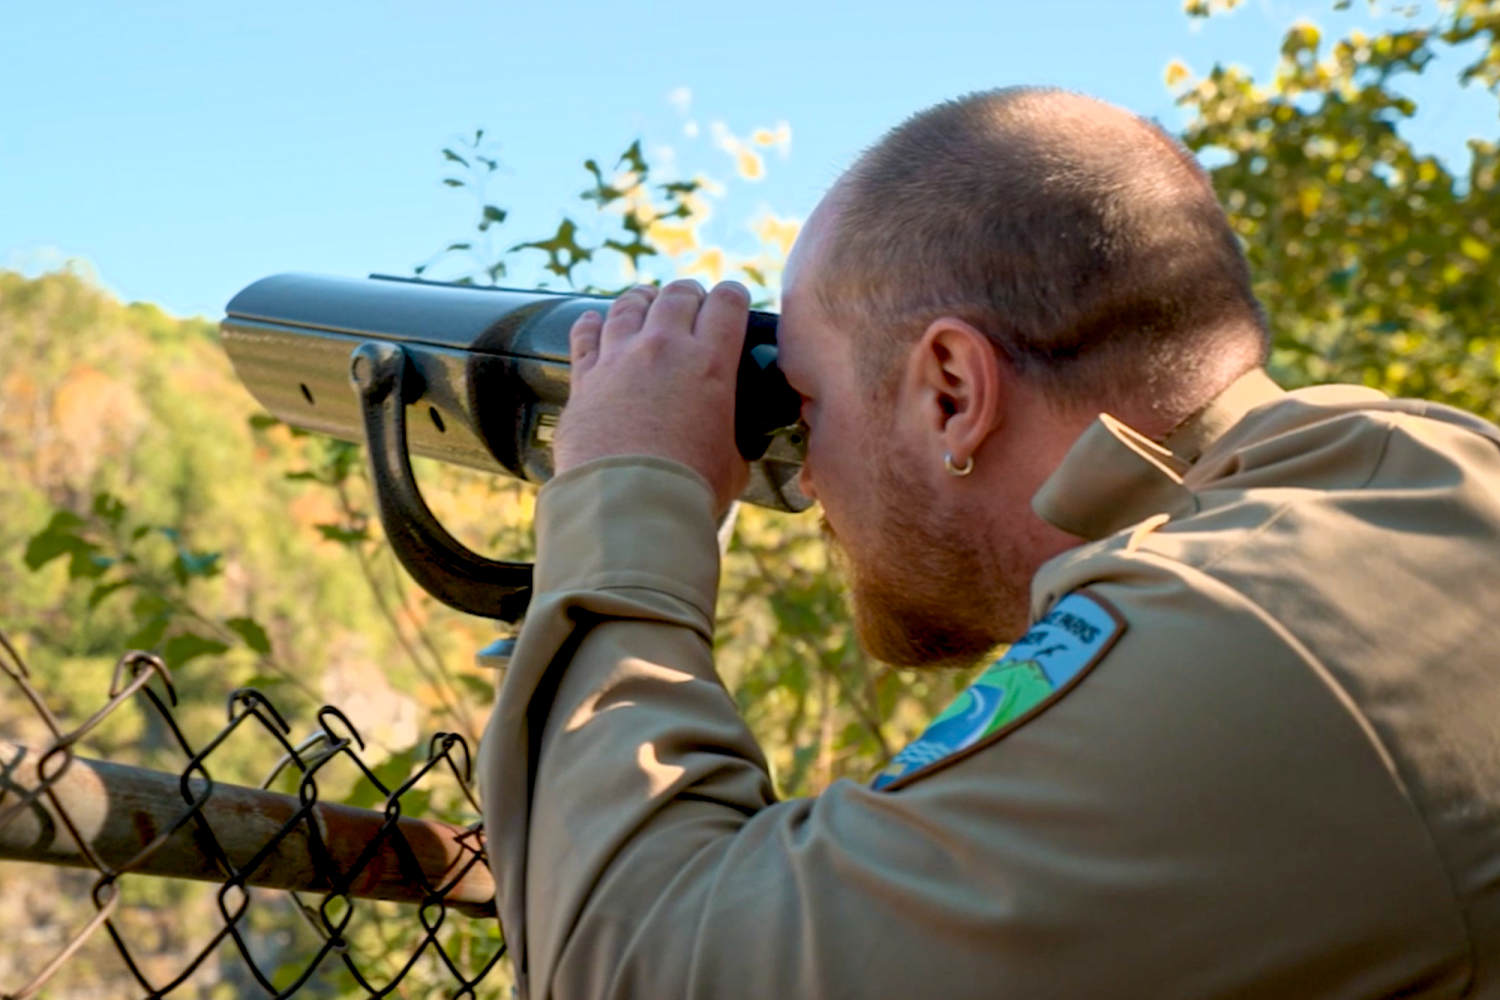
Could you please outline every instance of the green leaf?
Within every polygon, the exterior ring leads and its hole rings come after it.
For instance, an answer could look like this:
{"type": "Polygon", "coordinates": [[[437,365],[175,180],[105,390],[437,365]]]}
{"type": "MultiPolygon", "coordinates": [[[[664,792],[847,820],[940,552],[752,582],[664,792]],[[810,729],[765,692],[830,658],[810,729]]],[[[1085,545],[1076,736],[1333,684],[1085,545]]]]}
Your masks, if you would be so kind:
{"type": "Polygon", "coordinates": [[[469,164],[467,160],[457,154],[451,149],[445,148],[441,151],[446,161],[456,162],[467,168],[469,164]]]}
{"type": "Polygon", "coordinates": [[[332,482],[341,482],[357,467],[361,459],[360,446],[352,442],[325,438],[323,442],[331,472],[332,482]]]}
{"type": "Polygon", "coordinates": [[[193,659],[207,655],[217,655],[227,651],[228,647],[225,643],[189,632],[174,636],[166,641],[162,653],[162,658],[169,670],[175,670],[193,659]]]}
{"type": "Polygon", "coordinates": [[[281,423],[278,419],[268,414],[258,413],[250,416],[246,421],[253,430],[265,430],[275,426],[281,423]]]}
{"type": "Polygon", "coordinates": [[[126,513],[125,504],[118,498],[107,492],[99,492],[94,498],[92,506],[93,513],[112,526],[118,527],[126,513]]]}
{"type": "Polygon", "coordinates": [[[283,474],[283,479],[290,481],[320,481],[320,477],[314,472],[310,470],[298,470],[289,472],[283,474]]]}
{"type": "Polygon", "coordinates": [[[493,701],[495,696],[495,689],[491,683],[471,674],[455,674],[457,681],[475,697],[485,702],[493,701]]]}
{"type": "Polygon", "coordinates": [[[351,546],[369,539],[368,531],[362,528],[356,529],[349,529],[337,524],[316,524],[316,528],[325,539],[345,545],[351,546]]]}
{"type": "Polygon", "coordinates": [[[459,251],[466,251],[472,249],[472,244],[468,242],[457,242],[449,244],[446,248],[446,252],[459,251]]]}
{"type": "Polygon", "coordinates": [[[92,588],[87,599],[87,606],[92,609],[96,607],[112,594],[130,585],[133,581],[127,579],[98,584],[92,588]]]}
{"type": "Polygon", "coordinates": [[[88,579],[95,579],[101,576],[114,564],[113,560],[98,554],[97,548],[90,543],[85,542],[82,546],[72,551],[69,563],[69,580],[88,579]]]}
{"type": "Polygon", "coordinates": [[[74,532],[84,526],[84,521],[77,515],[66,509],[56,509],[43,532],[74,532]]]}
{"type": "Polygon", "coordinates": [[[167,615],[160,615],[145,621],[135,631],[125,638],[124,644],[127,649],[154,650],[161,641],[169,622],[167,615]]]}
{"type": "Polygon", "coordinates": [[[583,163],[586,170],[592,175],[594,182],[593,188],[582,192],[580,196],[584,200],[596,202],[601,209],[623,196],[624,192],[606,183],[601,170],[595,160],[589,159],[583,163]]]}
{"type": "Polygon", "coordinates": [[[548,271],[571,281],[572,271],[580,262],[592,260],[592,250],[578,245],[576,224],[570,219],[564,218],[554,235],[548,239],[517,244],[510,250],[535,249],[545,252],[549,259],[545,266],[548,271]]]}
{"type": "Polygon", "coordinates": [[[74,551],[77,547],[86,543],[76,536],[58,533],[44,532],[30,538],[24,556],[24,560],[29,569],[35,571],[56,558],[74,551]]]}
{"type": "Polygon", "coordinates": [[[447,186],[456,188],[465,186],[465,182],[462,180],[454,178],[444,178],[442,183],[447,186]]]}
{"type": "Polygon", "coordinates": [[[366,780],[361,780],[345,798],[343,804],[353,808],[370,809],[384,802],[384,796],[380,794],[374,785],[366,780]]]}
{"type": "Polygon", "coordinates": [[[246,679],[240,686],[244,687],[257,688],[257,689],[282,685],[289,683],[289,679],[280,675],[264,673],[257,673],[246,679]]]}
{"type": "Polygon", "coordinates": [[[246,617],[236,617],[225,620],[225,626],[239,636],[251,650],[262,655],[268,655],[272,652],[268,635],[263,627],[253,619],[246,617]]]}
{"type": "Polygon", "coordinates": [[[639,261],[641,257],[657,255],[658,251],[638,238],[629,244],[619,240],[609,239],[604,242],[603,246],[630,258],[633,267],[639,267],[639,261]]]}
{"type": "MultiPolygon", "coordinates": [[[[425,759],[426,745],[420,743],[394,753],[384,761],[370,769],[382,785],[393,791],[408,779],[415,764],[425,759]]],[[[344,803],[359,808],[374,808],[382,805],[386,797],[370,781],[360,781],[344,803]]]]}
{"type": "Polygon", "coordinates": [[[486,223],[498,224],[504,222],[507,217],[506,211],[494,205],[486,204],[483,208],[483,218],[486,223]]]}
{"type": "Polygon", "coordinates": [[[172,568],[174,575],[180,584],[186,585],[191,578],[215,576],[220,571],[219,562],[222,553],[212,552],[198,552],[187,550],[179,550],[172,568]]]}
{"type": "Polygon", "coordinates": [[[131,607],[131,613],[139,620],[168,614],[171,610],[171,603],[159,594],[150,592],[142,592],[134,600],[131,607]]]}
{"type": "Polygon", "coordinates": [[[422,817],[427,815],[431,808],[431,791],[423,788],[413,788],[400,798],[401,812],[403,816],[416,817],[422,817]]]}
{"type": "Polygon", "coordinates": [[[80,551],[92,551],[95,547],[77,533],[85,525],[81,518],[70,511],[59,509],[53,515],[44,529],[29,540],[24,555],[24,560],[29,569],[34,571],[55,559],[66,554],[74,554],[80,551]]]}
{"type": "Polygon", "coordinates": [[[648,164],[643,158],[640,139],[637,139],[622,153],[618,163],[626,164],[630,170],[640,175],[645,175],[649,170],[648,164]]]}

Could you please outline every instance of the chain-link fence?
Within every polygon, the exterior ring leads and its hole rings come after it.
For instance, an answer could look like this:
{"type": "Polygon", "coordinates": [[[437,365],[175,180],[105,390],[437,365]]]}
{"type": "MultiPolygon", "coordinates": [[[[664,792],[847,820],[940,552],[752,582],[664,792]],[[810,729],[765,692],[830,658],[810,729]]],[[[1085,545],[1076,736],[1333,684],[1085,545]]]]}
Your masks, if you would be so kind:
{"type": "Polygon", "coordinates": [[[320,708],[313,733],[300,741],[270,699],[253,688],[236,689],[228,699],[227,721],[196,749],[173,718],[178,696],[160,659],[134,651],[120,658],[97,711],[71,728],[58,719],[14,646],[0,632],[0,666],[28,724],[0,739],[0,859],[34,865],[0,865],[28,885],[47,885],[37,901],[9,892],[0,928],[0,990],[7,999],[46,996],[494,996],[504,991],[496,969],[504,950],[493,908],[494,891],[480,825],[451,820],[480,813],[470,793],[470,747],[454,733],[433,736],[424,760],[396,780],[361,757],[366,748],[354,725],[334,706],[320,708]],[[127,706],[135,706],[178,767],[159,770],[87,758],[80,742],[127,706]],[[248,739],[272,760],[261,788],[216,782],[209,772],[242,753],[248,739]],[[342,789],[341,801],[320,801],[320,785],[342,789]],[[141,903],[128,900],[130,886],[149,885],[141,903]],[[195,899],[179,879],[200,883],[195,899]],[[362,798],[378,808],[351,805],[362,798]]]}

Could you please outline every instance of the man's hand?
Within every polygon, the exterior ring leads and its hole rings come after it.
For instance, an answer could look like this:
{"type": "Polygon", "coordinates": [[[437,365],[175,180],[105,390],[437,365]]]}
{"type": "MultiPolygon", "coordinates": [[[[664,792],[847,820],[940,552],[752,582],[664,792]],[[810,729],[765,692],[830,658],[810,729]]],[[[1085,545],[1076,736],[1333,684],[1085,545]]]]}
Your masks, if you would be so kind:
{"type": "Polygon", "coordinates": [[[734,282],[721,283],[706,294],[699,282],[679,279],[660,289],[638,285],[616,299],[604,317],[592,311],[577,319],[570,332],[571,383],[569,400],[561,418],[553,449],[556,474],[597,458],[630,454],[656,455],[683,463],[705,477],[715,492],[716,512],[723,513],[748,482],[748,468],[734,441],[734,413],[737,372],[748,319],[749,297],[745,288],[734,282]]]}

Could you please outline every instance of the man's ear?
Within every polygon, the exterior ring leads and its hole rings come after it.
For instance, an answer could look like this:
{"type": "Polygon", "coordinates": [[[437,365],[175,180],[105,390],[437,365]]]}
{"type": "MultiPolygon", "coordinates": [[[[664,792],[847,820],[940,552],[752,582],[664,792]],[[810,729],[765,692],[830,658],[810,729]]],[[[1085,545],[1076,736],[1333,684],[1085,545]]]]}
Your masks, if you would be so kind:
{"type": "Polygon", "coordinates": [[[1002,363],[992,342],[973,325],[952,316],[939,318],[930,323],[908,357],[908,380],[921,411],[921,423],[938,439],[937,446],[951,456],[960,467],[972,458],[1003,417],[1004,374],[1001,370],[1002,363]]]}

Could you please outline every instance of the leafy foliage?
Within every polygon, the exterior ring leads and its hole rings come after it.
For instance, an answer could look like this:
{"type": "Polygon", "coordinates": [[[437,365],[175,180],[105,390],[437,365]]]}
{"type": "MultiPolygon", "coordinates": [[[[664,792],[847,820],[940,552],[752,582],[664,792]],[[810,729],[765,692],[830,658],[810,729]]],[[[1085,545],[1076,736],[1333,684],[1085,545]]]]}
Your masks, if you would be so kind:
{"type": "Polygon", "coordinates": [[[1217,65],[1197,80],[1178,72],[1179,101],[1193,116],[1183,136],[1191,149],[1223,161],[1212,171],[1215,184],[1248,251],[1258,294],[1267,308],[1276,336],[1275,372],[1290,383],[1355,380],[1394,394],[1441,399],[1494,418],[1500,415],[1500,355],[1493,335],[1500,261],[1492,251],[1500,228],[1499,149],[1493,135],[1472,137],[1467,172],[1413,147],[1401,128],[1419,113],[1418,103],[1400,88],[1443,55],[1468,56],[1458,74],[1458,85],[1483,84],[1493,96],[1500,90],[1500,5],[1490,0],[1464,0],[1446,6],[1437,24],[1414,24],[1373,37],[1356,32],[1329,45],[1314,24],[1296,24],[1286,34],[1274,79],[1261,85],[1242,69],[1217,65]]]}

